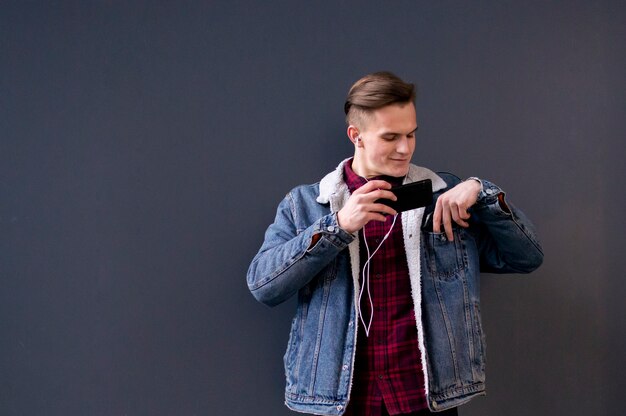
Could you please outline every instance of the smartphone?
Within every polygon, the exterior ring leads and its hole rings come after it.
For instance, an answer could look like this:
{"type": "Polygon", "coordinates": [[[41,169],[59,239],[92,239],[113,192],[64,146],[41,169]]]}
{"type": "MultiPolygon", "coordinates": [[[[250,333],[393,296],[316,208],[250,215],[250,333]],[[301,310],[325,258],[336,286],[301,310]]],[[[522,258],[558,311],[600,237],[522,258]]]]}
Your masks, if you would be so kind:
{"type": "Polygon", "coordinates": [[[394,193],[398,200],[394,201],[387,199],[380,199],[375,202],[381,203],[391,207],[398,212],[402,212],[430,205],[433,200],[432,183],[430,179],[423,180],[403,185],[390,189],[390,191],[394,193]]]}

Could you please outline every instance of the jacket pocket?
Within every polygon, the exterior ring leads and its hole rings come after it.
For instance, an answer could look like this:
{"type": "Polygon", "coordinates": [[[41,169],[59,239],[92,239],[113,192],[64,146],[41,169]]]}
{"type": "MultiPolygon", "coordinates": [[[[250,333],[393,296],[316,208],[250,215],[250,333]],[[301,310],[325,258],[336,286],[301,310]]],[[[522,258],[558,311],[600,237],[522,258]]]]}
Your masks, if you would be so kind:
{"type": "Polygon", "coordinates": [[[464,242],[465,236],[464,230],[458,229],[453,229],[454,241],[449,241],[444,233],[424,232],[425,249],[428,271],[434,278],[441,280],[451,280],[457,278],[462,270],[467,269],[467,255],[464,242]]]}

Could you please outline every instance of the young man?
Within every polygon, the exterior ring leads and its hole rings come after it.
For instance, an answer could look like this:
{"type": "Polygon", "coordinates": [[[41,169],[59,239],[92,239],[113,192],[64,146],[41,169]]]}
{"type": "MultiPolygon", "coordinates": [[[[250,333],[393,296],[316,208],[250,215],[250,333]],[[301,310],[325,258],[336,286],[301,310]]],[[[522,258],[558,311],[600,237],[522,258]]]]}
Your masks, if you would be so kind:
{"type": "Polygon", "coordinates": [[[345,104],[348,137],[354,145],[354,154],[316,184],[296,187],[280,203],[274,223],[266,230],[265,241],[249,267],[247,281],[252,294],[264,304],[277,305],[297,293],[298,303],[284,360],[286,375],[286,406],[299,412],[327,415],[422,415],[434,412],[456,416],[456,407],[484,392],[484,340],[480,320],[479,293],[479,272],[506,273],[528,273],[540,265],[544,255],[528,221],[521,212],[508,202],[497,185],[474,177],[464,181],[448,174],[440,174],[411,164],[417,129],[414,86],[387,72],[369,74],[352,85],[345,104]],[[397,200],[390,188],[425,179],[432,180],[433,205],[398,213],[379,199],[397,200]]]}

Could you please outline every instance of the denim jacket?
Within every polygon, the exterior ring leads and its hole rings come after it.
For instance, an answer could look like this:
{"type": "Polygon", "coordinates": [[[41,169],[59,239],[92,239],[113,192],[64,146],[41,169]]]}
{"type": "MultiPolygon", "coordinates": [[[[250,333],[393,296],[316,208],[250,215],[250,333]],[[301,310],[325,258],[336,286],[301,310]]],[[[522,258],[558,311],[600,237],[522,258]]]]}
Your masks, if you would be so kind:
{"type": "MultiPolygon", "coordinates": [[[[285,404],[292,410],[322,415],[342,415],[350,397],[357,340],[359,277],[359,237],[339,228],[336,214],[351,196],[343,178],[343,162],[317,184],[295,187],[280,204],[274,222],[266,231],[264,243],[250,265],[247,278],[249,288],[256,299],[270,306],[276,305],[297,294],[298,300],[284,361],[286,376],[285,404]],[[315,234],[322,235],[312,244],[315,234]]],[[[480,316],[479,289],[479,272],[504,273],[527,273],[537,268],[543,260],[543,253],[529,222],[519,210],[507,203],[509,209],[504,211],[497,199],[502,190],[488,181],[482,181],[483,189],[476,204],[471,209],[470,228],[454,227],[454,241],[447,241],[445,233],[433,233],[429,221],[434,205],[401,213],[401,218],[419,341],[419,352],[426,381],[425,390],[431,411],[441,411],[464,403],[485,391],[485,345],[480,316]]],[[[451,174],[436,174],[428,169],[411,165],[404,183],[432,179],[435,200],[443,192],[461,182],[451,174]]]]}

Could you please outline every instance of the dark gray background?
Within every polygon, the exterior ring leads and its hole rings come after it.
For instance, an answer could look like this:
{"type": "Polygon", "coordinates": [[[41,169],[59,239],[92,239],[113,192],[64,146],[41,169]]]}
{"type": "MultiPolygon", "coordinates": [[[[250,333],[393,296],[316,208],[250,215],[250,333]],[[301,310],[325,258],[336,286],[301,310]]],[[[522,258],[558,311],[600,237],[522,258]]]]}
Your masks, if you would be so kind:
{"type": "Polygon", "coordinates": [[[535,221],[547,255],[543,267],[529,276],[484,276],[482,312],[488,338],[488,396],[463,407],[460,415],[614,415],[623,401],[625,337],[624,228],[625,48],[626,11],[622,1],[497,1],[238,2],[91,1],[1,2],[0,11],[0,415],[284,415],[282,358],[294,305],[293,300],[272,310],[255,302],[247,290],[244,274],[280,199],[294,185],[316,181],[351,152],[343,123],[342,102],[351,83],[368,72],[387,69],[419,85],[418,116],[420,127],[414,161],[434,169],[490,178],[535,221]]]}

